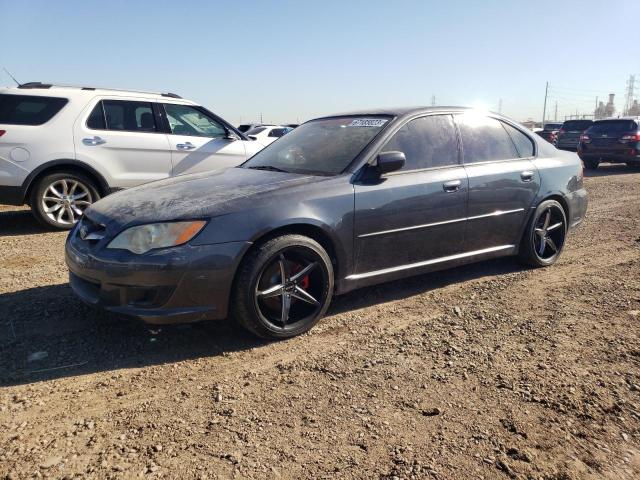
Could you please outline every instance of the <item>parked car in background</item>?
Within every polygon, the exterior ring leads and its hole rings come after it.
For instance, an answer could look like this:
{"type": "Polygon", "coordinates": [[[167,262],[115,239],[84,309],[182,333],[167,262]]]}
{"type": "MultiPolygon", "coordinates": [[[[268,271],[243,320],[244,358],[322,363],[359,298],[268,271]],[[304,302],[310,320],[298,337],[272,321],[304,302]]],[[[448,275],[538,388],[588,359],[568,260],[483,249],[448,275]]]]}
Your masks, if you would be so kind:
{"type": "Polygon", "coordinates": [[[70,229],[90,204],[113,191],[176,175],[237,166],[263,147],[260,143],[250,140],[228,123],[202,106],[170,93],[163,94],[84,87],[57,86],[37,82],[9,88],[0,88],[0,202],[15,205],[29,204],[36,218],[46,225],[61,229],[70,229]]]}
{"type": "Polygon", "coordinates": [[[231,317],[248,330],[265,338],[287,338],[309,330],[325,314],[333,296],[365,286],[500,256],[515,255],[525,264],[540,267],[552,265],[561,255],[567,232],[583,220],[587,206],[582,167],[576,155],[557,150],[505,117],[458,108],[429,107],[357,112],[308,121],[236,168],[163,180],[109,196],[90,207],[66,241],[66,255],[72,289],[84,302],[156,324],[231,317]]]}
{"type": "Polygon", "coordinates": [[[245,135],[251,139],[255,140],[265,146],[269,144],[293,130],[293,127],[281,126],[258,126],[244,133],[245,135]]]}
{"type": "Polygon", "coordinates": [[[625,163],[630,166],[640,166],[640,117],[624,117],[599,120],[594,122],[581,136],[577,151],[579,156],[583,161],[586,168],[591,169],[597,168],[600,162],[625,163]]]}
{"type": "Polygon", "coordinates": [[[547,123],[542,130],[535,132],[538,135],[544,139],[551,144],[555,144],[556,139],[557,137],[557,133],[561,127],[563,123],[547,123]]]}
{"type": "Polygon", "coordinates": [[[556,147],[559,149],[571,151],[577,151],[578,143],[579,145],[581,135],[593,124],[593,120],[583,119],[581,120],[568,120],[563,123],[556,136],[556,147]]]}
{"type": "Polygon", "coordinates": [[[243,133],[244,133],[254,128],[262,126],[272,126],[273,124],[252,123],[248,124],[242,124],[238,126],[238,130],[243,133]]]}

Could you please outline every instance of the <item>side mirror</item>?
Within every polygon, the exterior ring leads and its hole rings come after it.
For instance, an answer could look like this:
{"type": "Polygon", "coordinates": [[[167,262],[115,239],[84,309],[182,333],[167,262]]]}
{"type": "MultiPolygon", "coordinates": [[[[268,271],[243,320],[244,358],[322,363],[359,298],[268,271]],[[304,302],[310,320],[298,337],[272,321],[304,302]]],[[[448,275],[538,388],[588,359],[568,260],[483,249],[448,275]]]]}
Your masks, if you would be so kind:
{"type": "Polygon", "coordinates": [[[377,157],[377,162],[376,167],[377,171],[381,174],[387,173],[399,170],[404,166],[406,162],[406,158],[404,152],[394,151],[380,153],[377,157]]]}
{"type": "Polygon", "coordinates": [[[228,129],[226,129],[226,134],[224,138],[224,139],[232,141],[238,140],[238,138],[234,132],[228,129]]]}

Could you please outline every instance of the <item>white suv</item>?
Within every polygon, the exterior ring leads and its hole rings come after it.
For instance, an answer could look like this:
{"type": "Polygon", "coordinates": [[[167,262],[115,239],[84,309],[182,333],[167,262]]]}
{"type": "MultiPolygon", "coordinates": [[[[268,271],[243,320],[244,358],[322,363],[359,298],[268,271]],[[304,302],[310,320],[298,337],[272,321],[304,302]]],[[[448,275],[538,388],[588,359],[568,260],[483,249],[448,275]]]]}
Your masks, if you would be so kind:
{"type": "Polygon", "coordinates": [[[161,94],[82,87],[57,86],[39,83],[28,83],[17,87],[0,88],[0,203],[18,205],[29,204],[36,218],[45,224],[60,229],[70,229],[85,209],[99,198],[114,191],[171,176],[237,166],[265,146],[261,142],[250,139],[222,119],[201,106],[171,93],[161,94]]]}

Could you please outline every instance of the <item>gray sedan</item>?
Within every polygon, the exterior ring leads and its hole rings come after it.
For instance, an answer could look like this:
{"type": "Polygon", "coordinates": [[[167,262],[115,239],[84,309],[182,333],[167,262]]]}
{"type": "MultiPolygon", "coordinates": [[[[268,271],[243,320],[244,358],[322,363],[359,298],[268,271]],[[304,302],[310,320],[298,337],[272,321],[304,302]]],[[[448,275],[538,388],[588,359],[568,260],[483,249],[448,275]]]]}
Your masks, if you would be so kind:
{"type": "Polygon", "coordinates": [[[231,318],[258,336],[283,339],[307,331],[324,315],[333,297],[364,286],[501,256],[515,256],[524,264],[539,267],[554,264],[562,252],[568,231],[583,220],[587,204],[581,162],[574,153],[562,152],[506,117],[462,108],[431,108],[364,111],[310,120],[255,155],[240,167],[159,181],[108,196],[91,206],[67,238],[66,255],[72,289],[86,303],[153,323],[166,323],[231,318]]]}

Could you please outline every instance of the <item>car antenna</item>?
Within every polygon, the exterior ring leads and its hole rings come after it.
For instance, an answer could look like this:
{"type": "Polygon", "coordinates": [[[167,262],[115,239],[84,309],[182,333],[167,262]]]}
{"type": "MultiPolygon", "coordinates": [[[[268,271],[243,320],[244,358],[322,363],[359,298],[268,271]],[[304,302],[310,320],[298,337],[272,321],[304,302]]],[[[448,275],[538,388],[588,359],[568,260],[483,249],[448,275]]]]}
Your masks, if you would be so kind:
{"type": "Polygon", "coordinates": [[[19,86],[21,85],[15,78],[7,69],[3,67],[3,69],[12,80],[19,86]]]}

